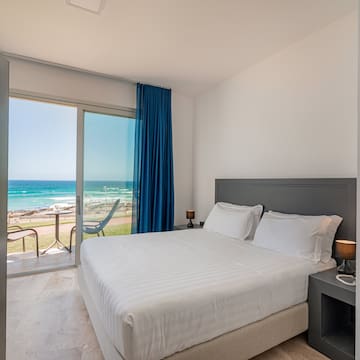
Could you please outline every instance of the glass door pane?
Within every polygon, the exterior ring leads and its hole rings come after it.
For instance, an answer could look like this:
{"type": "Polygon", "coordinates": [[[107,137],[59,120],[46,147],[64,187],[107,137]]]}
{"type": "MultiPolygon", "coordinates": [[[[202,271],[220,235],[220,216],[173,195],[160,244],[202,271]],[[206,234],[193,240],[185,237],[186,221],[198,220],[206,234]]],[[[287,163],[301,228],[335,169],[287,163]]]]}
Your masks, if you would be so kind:
{"type": "Polygon", "coordinates": [[[9,166],[8,201],[8,230],[7,253],[8,274],[42,271],[46,269],[68,266],[75,264],[74,246],[70,252],[70,233],[75,224],[76,208],[75,204],[76,176],[76,145],[77,111],[76,107],[46,102],[15,98],[10,98],[9,135],[9,166]]]}
{"type": "Polygon", "coordinates": [[[84,116],[83,179],[83,239],[96,236],[129,234],[131,232],[133,176],[135,122],[133,118],[84,111],[84,116]]]}

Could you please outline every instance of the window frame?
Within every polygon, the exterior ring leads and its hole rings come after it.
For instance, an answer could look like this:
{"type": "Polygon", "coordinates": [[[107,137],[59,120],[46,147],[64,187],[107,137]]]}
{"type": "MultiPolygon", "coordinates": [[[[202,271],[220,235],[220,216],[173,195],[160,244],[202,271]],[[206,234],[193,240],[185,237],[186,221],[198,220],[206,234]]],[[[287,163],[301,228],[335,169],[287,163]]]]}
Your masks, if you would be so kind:
{"type": "Polygon", "coordinates": [[[109,104],[99,103],[44,94],[34,92],[10,89],[9,94],[9,99],[13,98],[50,103],[75,107],[77,110],[77,124],[76,147],[76,238],[81,240],[76,242],[75,253],[75,263],[72,265],[60,265],[50,269],[41,269],[28,271],[25,273],[17,273],[7,277],[15,277],[42,273],[50,271],[66,269],[80,266],[80,247],[82,240],[82,235],[83,197],[84,165],[84,118],[85,112],[90,112],[94,113],[124,117],[135,120],[136,114],[136,109],[132,108],[109,104]]]}

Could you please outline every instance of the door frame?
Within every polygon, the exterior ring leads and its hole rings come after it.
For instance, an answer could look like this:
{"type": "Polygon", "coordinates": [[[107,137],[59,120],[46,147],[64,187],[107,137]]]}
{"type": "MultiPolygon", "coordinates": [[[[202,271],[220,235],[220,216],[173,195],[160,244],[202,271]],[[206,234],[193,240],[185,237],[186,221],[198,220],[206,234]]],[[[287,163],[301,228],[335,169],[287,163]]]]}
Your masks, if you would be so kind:
{"type": "MultiPolygon", "coordinates": [[[[84,166],[83,162],[84,146],[84,116],[85,112],[89,112],[131,118],[135,119],[136,111],[134,108],[123,107],[115,105],[92,102],[75,99],[58,97],[50,95],[34,92],[18,90],[19,89],[10,89],[8,96],[22,99],[52,103],[76,107],[77,111],[77,128],[76,161],[76,239],[80,239],[80,241],[76,241],[75,248],[75,264],[68,266],[63,266],[55,267],[50,270],[39,270],[26,272],[27,275],[40,273],[67,268],[80,265],[80,247],[82,240],[82,236],[83,194],[83,186],[84,176],[83,172],[84,166]]],[[[25,274],[17,274],[14,276],[21,276],[25,274]]],[[[6,215],[7,213],[7,203],[6,205],[6,215]]],[[[5,265],[6,263],[6,256],[5,258],[5,265]]]]}
{"type": "Polygon", "coordinates": [[[8,182],[8,140],[9,118],[9,61],[0,55],[0,196],[1,200],[0,205],[0,360],[5,360],[6,356],[6,302],[7,280],[7,212],[8,182]]]}
{"type": "Polygon", "coordinates": [[[77,117],[78,122],[77,127],[77,152],[76,175],[76,207],[77,211],[76,218],[76,239],[81,239],[76,241],[75,250],[75,265],[78,266],[81,264],[80,258],[81,246],[83,239],[82,225],[83,227],[83,208],[84,198],[83,194],[84,174],[84,142],[85,114],[86,112],[130,118],[135,119],[135,109],[127,109],[129,108],[118,109],[102,107],[91,105],[77,105],[77,117]]]}

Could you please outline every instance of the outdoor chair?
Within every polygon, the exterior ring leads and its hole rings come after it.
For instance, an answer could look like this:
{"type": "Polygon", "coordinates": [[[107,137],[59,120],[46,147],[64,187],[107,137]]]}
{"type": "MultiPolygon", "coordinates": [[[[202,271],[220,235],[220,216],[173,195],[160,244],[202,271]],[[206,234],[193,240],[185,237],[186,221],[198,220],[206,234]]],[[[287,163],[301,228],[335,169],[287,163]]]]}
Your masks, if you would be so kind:
{"type": "Polygon", "coordinates": [[[39,251],[38,234],[36,230],[31,228],[29,228],[25,229],[20,226],[15,225],[8,227],[7,240],[9,242],[17,241],[22,239],[23,248],[23,252],[27,251],[26,250],[25,243],[25,237],[31,237],[35,238],[36,246],[36,254],[38,258],[39,256],[39,251]]]}
{"type": "MultiPolygon", "coordinates": [[[[117,199],[114,203],[111,210],[110,211],[106,217],[101,221],[86,221],[84,222],[82,231],[87,234],[97,235],[99,238],[101,232],[102,236],[105,236],[104,228],[109,222],[113,216],[119,205],[121,199],[117,199]]],[[[70,253],[72,250],[72,242],[73,234],[75,233],[76,229],[76,225],[71,229],[70,236],[70,243],[69,247],[70,253]]]]}

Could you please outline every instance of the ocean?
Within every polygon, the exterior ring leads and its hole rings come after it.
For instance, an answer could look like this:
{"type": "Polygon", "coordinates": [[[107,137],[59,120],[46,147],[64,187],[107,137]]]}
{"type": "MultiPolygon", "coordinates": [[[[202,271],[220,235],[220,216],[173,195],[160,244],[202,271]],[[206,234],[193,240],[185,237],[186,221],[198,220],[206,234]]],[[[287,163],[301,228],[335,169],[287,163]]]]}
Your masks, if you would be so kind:
{"type": "MultiPolygon", "coordinates": [[[[8,199],[8,211],[25,210],[31,210],[44,209],[56,204],[63,204],[74,205],[76,194],[76,181],[25,180],[9,180],[8,199]]],[[[130,181],[88,181],[84,183],[84,199],[88,202],[105,202],[120,198],[122,202],[132,202],[133,183],[130,181]]]]}

